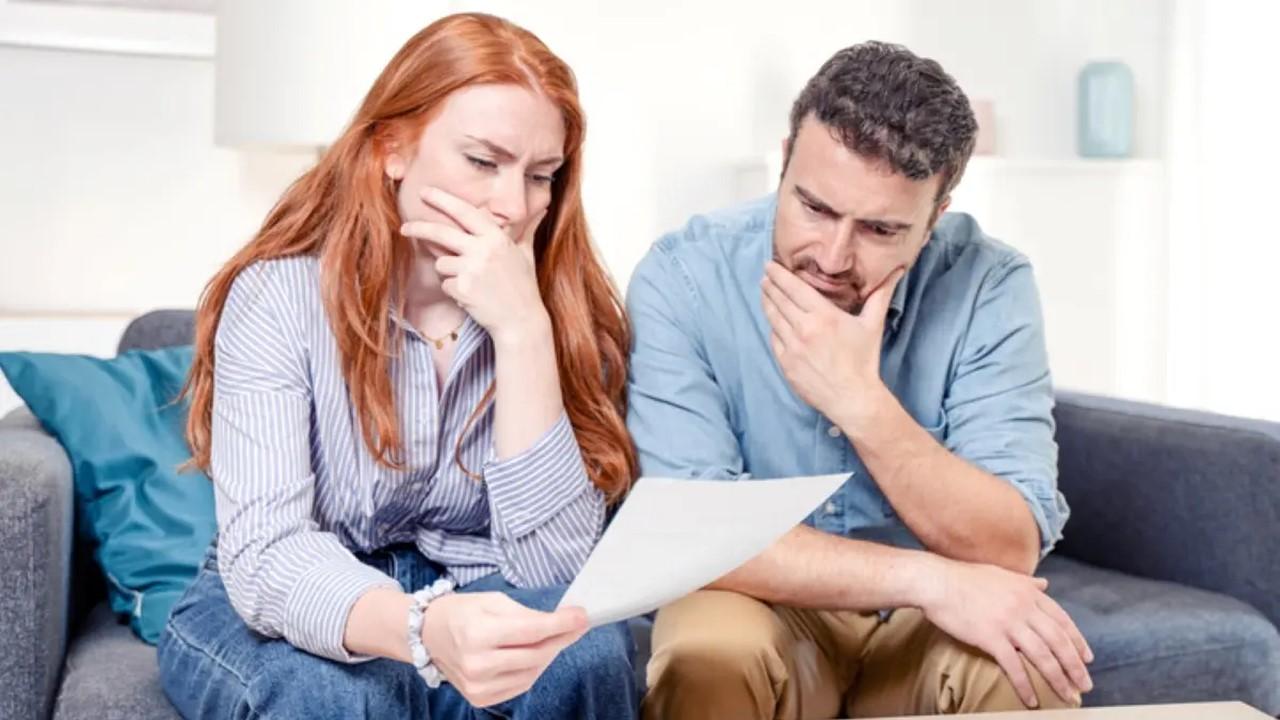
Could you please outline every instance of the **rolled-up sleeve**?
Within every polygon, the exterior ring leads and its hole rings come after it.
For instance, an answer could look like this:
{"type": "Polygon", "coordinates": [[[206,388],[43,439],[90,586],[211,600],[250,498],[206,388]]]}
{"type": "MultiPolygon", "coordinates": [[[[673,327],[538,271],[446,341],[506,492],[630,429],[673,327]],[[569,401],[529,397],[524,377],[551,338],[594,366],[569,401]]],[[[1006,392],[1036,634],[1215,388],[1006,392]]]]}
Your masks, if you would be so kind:
{"type": "Polygon", "coordinates": [[[674,478],[735,480],[743,477],[744,463],[739,443],[730,422],[728,400],[716,382],[692,316],[696,311],[692,280],[675,259],[668,256],[660,240],[636,268],[628,287],[627,308],[633,327],[634,344],[630,357],[628,388],[628,427],[636,444],[642,474],[674,478]]]}
{"type": "Polygon", "coordinates": [[[503,552],[502,574],[514,584],[527,587],[551,585],[569,582],[582,567],[602,532],[605,514],[605,496],[590,482],[572,425],[563,411],[551,428],[522,453],[500,460],[492,452],[482,471],[490,505],[492,538],[503,552]]]}
{"type": "Polygon", "coordinates": [[[235,281],[224,307],[215,338],[215,375],[212,415],[211,472],[216,497],[219,566],[232,606],[253,630],[270,637],[281,637],[302,650],[345,663],[367,659],[347,653],[342,640],[351,607],[361,595],[376,587],[398,587],[394,580],[358,561],[333,534],[321,531],[313,516],[315,484],[310,452],[311,395],[305,358],[297,330],[288,323],[289,276],[277,273],[268,263],[248,267],[235,281]]]}
{"type": "Polygon", "coordinates": [[[1030,264],[1018,255],[992,269],[979,289],[972,321],[963,342],[944,406],[947,424],[946,445],[951,452],[1009,483],[1022,494],[1040,531],[1042,557],[1060,539],[1070,511],[1057,486],[1057,447],[1054,439],[1053,396],[1039,296],[1030,264]]]}

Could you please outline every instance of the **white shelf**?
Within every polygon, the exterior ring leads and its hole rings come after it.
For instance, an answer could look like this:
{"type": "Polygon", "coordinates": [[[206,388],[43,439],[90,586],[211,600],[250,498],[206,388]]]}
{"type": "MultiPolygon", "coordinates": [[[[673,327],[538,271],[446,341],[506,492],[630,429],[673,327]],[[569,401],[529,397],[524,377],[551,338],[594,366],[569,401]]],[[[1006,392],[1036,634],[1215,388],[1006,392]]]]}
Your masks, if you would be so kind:
{"type": "Polygon", "coordinates": [[[215,46],[215,20],[213,14],[123,8],[12,2],[0,0],[0,46],[209,60],[213,58],[215,46]]]}

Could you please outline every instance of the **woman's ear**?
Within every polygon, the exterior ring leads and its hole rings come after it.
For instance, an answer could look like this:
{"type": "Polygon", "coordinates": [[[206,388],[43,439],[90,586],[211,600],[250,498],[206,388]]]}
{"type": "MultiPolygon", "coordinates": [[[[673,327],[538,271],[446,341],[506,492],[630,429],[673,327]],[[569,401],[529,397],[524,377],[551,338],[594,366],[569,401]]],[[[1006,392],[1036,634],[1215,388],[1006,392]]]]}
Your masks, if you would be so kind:
{"type": "Polygon", "coordinates": [[[394,143],[389,143],[385,149],[384,162],[384,171],[388,178],[397,182],[403,180],[407,169],[407,163],[402,155],[400,154],[399,149],[394,143]]]}
{"type": "Polygon", "coordinates": [[[376,150],[381,154],[384,173],[391,181],[398,182],[404,179],[408,168],[408,160],[402,138],[387,125],[379,124],[374,131],[373,140],[376,150]]]}

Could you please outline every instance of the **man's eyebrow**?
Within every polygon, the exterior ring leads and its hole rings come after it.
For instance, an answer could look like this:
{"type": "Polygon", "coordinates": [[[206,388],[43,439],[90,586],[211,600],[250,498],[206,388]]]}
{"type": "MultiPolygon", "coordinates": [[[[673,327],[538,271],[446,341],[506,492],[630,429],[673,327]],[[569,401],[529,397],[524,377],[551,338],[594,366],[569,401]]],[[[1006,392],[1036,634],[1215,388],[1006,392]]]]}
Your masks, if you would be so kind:
{"type": "Polygon", "coordinates": [[[827,204],[799,185],[794,185],[795,193],[800,196],[802,200],[820,212],[836,217],[842,215],[827,204]]]}
{"type": "Polygon", "coordinates": [[[896,232],[901,232],[910,230],[913,224],[899,221],[883,219],[867,219],[860,221],[865,224],[880,227],[884,229],[896,232]]]}

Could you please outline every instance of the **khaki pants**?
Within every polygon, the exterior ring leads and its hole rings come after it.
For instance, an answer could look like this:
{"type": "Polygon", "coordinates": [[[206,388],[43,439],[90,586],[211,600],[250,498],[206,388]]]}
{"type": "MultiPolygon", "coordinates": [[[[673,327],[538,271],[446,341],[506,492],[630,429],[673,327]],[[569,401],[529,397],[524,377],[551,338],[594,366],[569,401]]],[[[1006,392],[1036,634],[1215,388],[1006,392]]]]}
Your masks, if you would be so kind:
{"type": "MultiPolygon", "coordinates": [[[[920,610],[896,609],[886,621],[877,613],[805,610],[772,606],[737,593],[700,590],[659,612],[653,633],[653,656],[647,670],[649,689],[642,712],[647,720],[676,720],[691,718],[792,720],[801,718],[868,717],[1025,709],[1000,667],[988,656],[949,637],[926,620],[920,610]]],[[[1027,666],[1042,708],[1068,707],[1032,667],[1027,666]]]]}

